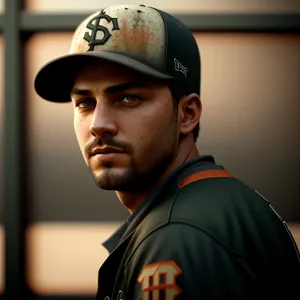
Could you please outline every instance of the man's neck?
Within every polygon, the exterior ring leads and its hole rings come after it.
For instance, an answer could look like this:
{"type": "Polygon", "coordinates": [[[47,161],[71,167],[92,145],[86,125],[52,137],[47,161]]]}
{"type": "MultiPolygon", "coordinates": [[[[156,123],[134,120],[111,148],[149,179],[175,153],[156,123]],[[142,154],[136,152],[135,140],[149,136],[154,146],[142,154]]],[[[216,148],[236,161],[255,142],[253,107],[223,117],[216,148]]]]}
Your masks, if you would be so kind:
{"type": "Polygon", "coordinates": [[[168,168],[160,178],[156,182],[156,183],[144,191],[132,192],[127,192],[117,191],[116,193],[119,199],[122,203],[129,211],[132,214],[136,209],[149,195],[156,187],[176,169],[180,166],[186,162],[199,156],[199,154],[195,144],[185,150],[184,152],[181,148],[177,153],[178,153],[168,168]]]}

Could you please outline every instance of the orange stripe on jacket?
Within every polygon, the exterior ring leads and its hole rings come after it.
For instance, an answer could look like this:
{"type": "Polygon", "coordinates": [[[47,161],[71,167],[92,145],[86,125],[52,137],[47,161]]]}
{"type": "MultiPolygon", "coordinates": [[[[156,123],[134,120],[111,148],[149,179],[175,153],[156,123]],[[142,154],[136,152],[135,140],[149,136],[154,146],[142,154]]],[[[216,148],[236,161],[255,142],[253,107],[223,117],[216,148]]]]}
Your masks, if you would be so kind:
{"type": "Polygon", "coordinates": [[[187,177],[180,182],[179,182],[178,186],[181,188],[191,183],[201,180],[211,178],[232,178],[233,176],[225,170],[208,170],[204,171],[201,171],[193,174],[187,177]]]}

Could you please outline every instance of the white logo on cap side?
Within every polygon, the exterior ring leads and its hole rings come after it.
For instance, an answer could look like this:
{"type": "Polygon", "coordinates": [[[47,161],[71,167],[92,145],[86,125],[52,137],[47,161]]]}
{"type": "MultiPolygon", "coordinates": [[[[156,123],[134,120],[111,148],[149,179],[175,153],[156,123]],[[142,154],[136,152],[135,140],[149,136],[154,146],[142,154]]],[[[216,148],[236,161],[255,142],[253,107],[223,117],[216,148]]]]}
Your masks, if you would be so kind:
{"type": "Polygon", "coordinates": [[[181,72],[185,75],[186,78],[187,76],[188,68],[184,67],[176,58],[174,58],[175,70],[181,72]]]}

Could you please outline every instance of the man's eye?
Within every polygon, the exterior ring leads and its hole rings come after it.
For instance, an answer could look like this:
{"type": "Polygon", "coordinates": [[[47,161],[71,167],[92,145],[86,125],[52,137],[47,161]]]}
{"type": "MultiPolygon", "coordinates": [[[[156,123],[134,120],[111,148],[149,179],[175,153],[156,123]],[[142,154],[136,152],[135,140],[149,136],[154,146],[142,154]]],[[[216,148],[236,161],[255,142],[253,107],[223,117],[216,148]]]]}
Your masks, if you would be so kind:
{"type": "Polygon", "coordinates": [[[76,107],[83,108],[94,106],[95,106],[95,100],[91,99],[84,99],[82,100],[81,100],[76,103],[76,107]]]}
{"type": "Polygon", "coordinates": [[[127,96],[123,96],[121,99],[122,103],[127,104],[135,104],[141,100],[142,98],[140,96],[134,95],[125,95],[127,96]]]}

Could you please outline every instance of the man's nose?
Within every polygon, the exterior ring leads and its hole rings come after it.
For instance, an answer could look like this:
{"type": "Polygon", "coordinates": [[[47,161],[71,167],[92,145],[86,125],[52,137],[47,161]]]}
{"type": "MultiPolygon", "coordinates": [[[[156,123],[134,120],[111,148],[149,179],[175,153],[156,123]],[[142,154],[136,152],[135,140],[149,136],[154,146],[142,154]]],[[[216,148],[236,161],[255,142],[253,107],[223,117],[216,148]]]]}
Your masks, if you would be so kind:
{"type": "Polygon", "coordinates": [[[115,117],[115,113],[114,113],[112,108],[107,107],[104,105],[97,105],[95,109],[90,127],[90,132],[95,136],[104,136],[109,135],[114,136],[117,134],[118,130],[117,123],[115,117]]]}

